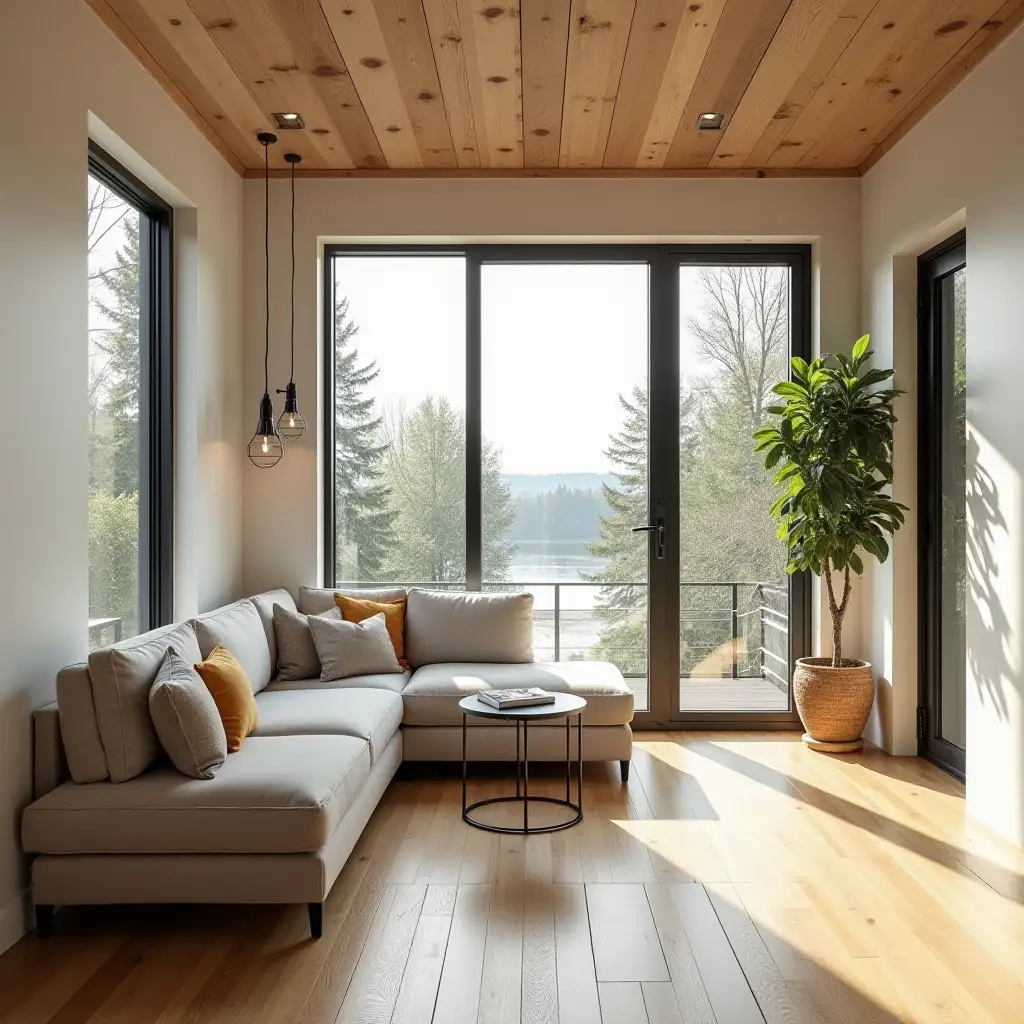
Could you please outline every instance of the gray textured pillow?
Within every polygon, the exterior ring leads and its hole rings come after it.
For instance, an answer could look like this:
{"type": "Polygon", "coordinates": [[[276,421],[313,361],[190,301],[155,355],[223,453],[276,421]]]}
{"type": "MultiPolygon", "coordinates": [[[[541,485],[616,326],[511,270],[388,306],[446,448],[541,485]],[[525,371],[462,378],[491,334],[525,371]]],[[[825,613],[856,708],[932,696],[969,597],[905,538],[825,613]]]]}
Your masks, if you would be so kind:
{"type": "MultiPolygon", "coordinates": [[[[277,665],[278,679],[285,681],[305,680],[319,677],[321,673],[321,664],[309,625],[308,616],[276,603],[273,608],[273,620],[277,650],[277,665]]],[[[325,612],[321,617],[337,620],[342,618],[339,608],[335,607],[325,612]]]]}
{"type": "Polygon", "coordinates": [[[149,693],[149,710],[160,743],[177,769],[185,775],[199,779],[210,779],[225,762],[227,755],[227,745],[225,731],[214,700],[203,681],[190,665],[171,646],[166,652],[149,693]]]}
{"type": "Polygon", "coordinates": [[[396,673],[402,672],[386,627],[384,613],[379,613],[357,623],[335,620],[322,616],[310,616],[308,622],[322,667],[320,680],[327,681],[371,674],[396,673]]]}

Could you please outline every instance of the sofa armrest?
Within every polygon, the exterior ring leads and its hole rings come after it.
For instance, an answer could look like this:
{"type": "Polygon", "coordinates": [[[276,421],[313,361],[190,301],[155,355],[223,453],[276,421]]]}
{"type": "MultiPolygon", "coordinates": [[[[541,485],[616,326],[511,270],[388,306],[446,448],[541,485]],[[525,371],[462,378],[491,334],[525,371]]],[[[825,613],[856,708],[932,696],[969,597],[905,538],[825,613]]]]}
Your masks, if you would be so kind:
{"type": "Polygon", "coordinates": [[[59,786],[70,777],[66,756],[63,744],[57,703],[53,702],[38,709],[33,714],[33,787],[34,799],[38,799],[59,786]]]}

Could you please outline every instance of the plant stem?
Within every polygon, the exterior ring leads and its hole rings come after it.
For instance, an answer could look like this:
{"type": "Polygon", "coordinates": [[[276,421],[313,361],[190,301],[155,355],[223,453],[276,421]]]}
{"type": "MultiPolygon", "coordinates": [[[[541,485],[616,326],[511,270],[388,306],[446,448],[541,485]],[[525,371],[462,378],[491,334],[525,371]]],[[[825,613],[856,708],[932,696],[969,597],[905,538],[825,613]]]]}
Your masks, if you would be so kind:
{"type": "Polygon", "coordinates": [[[844,568],[844,582],[842,600],[837,604],[834,593],[832,577],[832,567],[830,561],[826,560],[824,567],[824,575],[826,580],[833,634],[833,644],[832,667],[842,667],[842,625],[852,589],[852,585],[849,565],[844,568]]]}

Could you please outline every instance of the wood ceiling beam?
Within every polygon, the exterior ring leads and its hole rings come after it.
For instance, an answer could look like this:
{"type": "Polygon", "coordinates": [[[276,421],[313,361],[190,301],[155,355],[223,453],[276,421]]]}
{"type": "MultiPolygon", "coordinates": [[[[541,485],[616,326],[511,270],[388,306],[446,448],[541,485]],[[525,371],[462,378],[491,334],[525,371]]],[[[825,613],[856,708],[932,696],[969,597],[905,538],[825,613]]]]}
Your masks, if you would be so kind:
{"type": "Polygon", "coordinates": [[[636,4],[634,0],[573,0],[571,9],[559,160],[561,167],[601,167],[608,142],[625,54],[636,4]]]}
{"type": "Polygon", "coordinates": [[[521,33],[523,80],[523,120],[524,164],[529,167],[549,168],[558,166],[565,84],[570,11],[570,0],[521,0],[521,33]]]}
{"type": "MultiPolygon", "coordinates": [[[[304,169],[300,167],[296,173],[296,178],[327,178],[380,180],[403,179],[459,180],[472,179],[609,179],[854,179],[860,176],[859,169],[802,168],[664,168],[653,170],[645,168],[534,168],[376,169],[304,169]]],[[[287,178],[291,171],[272,167],[269,176],[273,178],[287,178]]],[[[252,168],[245,171],[245,178],[262,179],[264,170],[252,168]]]]}

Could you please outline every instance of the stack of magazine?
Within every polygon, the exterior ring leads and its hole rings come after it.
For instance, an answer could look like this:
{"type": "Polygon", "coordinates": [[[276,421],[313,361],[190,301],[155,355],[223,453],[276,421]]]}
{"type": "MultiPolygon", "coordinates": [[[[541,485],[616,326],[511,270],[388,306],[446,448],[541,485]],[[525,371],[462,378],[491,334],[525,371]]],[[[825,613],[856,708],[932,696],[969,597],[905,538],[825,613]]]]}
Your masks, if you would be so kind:
{"type": "Polygon", "coordinates": [[[501,689],[478,692],[478,699],[500,710],[521,707],[550,704],[555,702],[555,696],[537,687],[527,688],[501,689]]]}

